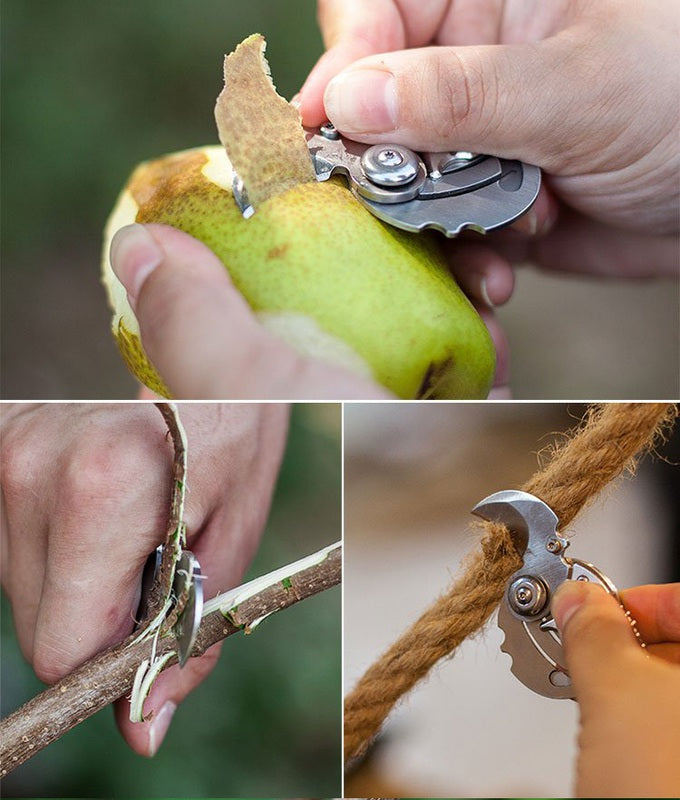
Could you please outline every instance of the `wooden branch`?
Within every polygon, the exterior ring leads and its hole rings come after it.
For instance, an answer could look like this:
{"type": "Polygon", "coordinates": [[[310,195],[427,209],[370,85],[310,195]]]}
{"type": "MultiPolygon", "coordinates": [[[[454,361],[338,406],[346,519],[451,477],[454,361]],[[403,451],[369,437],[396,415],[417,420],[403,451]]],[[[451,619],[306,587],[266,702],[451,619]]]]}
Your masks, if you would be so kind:
{"type": "Polygon", "coordinates": [[[184,503],[186,493],[187,449],[186,437],[175,405],[171,403],[159,402],[155,404],[165,420],[173,445],[174,454],[172,472],[171,506],[162,559],[157,577],[148,594],[146,614],[140,625],[141,629],[145,628],[162,610],[171,592],[175,570],[175,565],[185,541],[183,517],[184,503]]]}
{"type": "MultiPolygon", "coordinates": [[[[137,666],[151,654],[152,642],[148,640],[131,644],[138,634],[134,634],[122,643],[99,654],[34,698],[0,722],[0,778],[5,776],[40,750],[108,704],[130,692],[137,666]]],[[[269,587],[239,604],[238,609],[226,617],[218,610],[209,614],[202,621],[191,657],[200,655],[213,644],[248,627],[264,617],[281,610],[341,582],[341,548],[337,547],[328,554],[324,560],[269,587]]],[[[171,635],[158,641],[157,656],[175,650],[176,640],[171,635]]],[[[165,667],[177,662],[175,651],[165,667]]]]}

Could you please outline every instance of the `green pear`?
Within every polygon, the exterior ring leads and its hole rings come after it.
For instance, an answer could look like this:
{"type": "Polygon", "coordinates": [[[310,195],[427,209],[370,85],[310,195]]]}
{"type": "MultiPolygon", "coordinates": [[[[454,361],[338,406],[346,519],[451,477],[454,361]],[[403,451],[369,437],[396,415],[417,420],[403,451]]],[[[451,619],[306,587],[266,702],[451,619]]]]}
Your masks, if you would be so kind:
{"type": "Polygon", "coordinates": [[[494,348],[486,327],[450,274],[435,234],[408,234],[380,221],[355,198],[342,179],[300,184],[261,203],[251,218],[243,218],[231,192],[233,169],[223,148],[207,147],[174,154],[138,166],[124,190],[107,224],[103,263],[104,280],[114,312],[113,331],[125,360],[137,377],[160,394],[170,394],[143,352],[137,323],[123,290],[108,263],[108,247],[115,230],[132,222],[169,224],[201,240],[216,253],[263,326],[303,353],[371,377],[401,398],[485,398],[491,386],[495,361],[494,348]]]}
{"type": "Polygon", "coordinates": [[[143,382],[162,395],[169,392],[144,353],[137,323],[123,288],[108,265],[108,248],[115,230],[128,223],[166,223],[195,236],[216,253],[263,326],[305,355],[320,359],[372,378],[402,398],[481,398],[487,395],[494,373],[494,349],[487,329],[451,276],[433,234],[407,234],[378,220],[360,203],[340,177],[318,183],[298,111],[276,93],[265,56],[266,41],[260,34],[247,37],[224,61],[224,87],[215,105],[215,118],[222,147],[209,147],[182,152],[140,165],[132,175],[107,225],[104,253],[104,279],[114,311],[113,330],[126,363],[143,382]],[[235,166],[256,212],[244,218],[232,193],[235,166]]]}

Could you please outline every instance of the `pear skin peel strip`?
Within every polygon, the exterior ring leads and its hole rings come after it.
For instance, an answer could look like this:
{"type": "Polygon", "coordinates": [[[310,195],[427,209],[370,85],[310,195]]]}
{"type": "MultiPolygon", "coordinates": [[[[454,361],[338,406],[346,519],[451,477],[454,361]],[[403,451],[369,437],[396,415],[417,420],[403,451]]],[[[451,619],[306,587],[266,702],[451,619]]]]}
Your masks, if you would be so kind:
{"type": "Polygon", "coordinates": [[[316,174],[308,148],[298,111],[276,92],[264,54],[267,43],[259,33],[246,38],[224,61],[225,86],[216,101],[215,116],[220,140],[236,172],[243,181],[251,204],[256,209],[265,201],[302,183],[316,182],[316,174]]]}

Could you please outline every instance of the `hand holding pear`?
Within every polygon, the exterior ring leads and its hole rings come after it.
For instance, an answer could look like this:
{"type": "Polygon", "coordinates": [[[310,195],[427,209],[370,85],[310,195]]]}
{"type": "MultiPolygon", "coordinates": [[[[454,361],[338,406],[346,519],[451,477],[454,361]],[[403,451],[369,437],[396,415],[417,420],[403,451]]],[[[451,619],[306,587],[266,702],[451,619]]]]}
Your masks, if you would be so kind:
{"type": "Polygon", "coordinates": [[[218,256],[262,324],[300,352],[373,378],[399,397],[465,398],[486,397],[493,377],[494,349],[485,326],[452,278],[434,235],[404,233],[379,221],[357,201],[341,179],[317,182],[302,130],[294,110],[277,95],[265,71],[262,37],[249,37],[225,62],[226,89],[218,101],[218,120],[226,107],[228,120],[219,128],[232,160],[221,147],[205,147],[169,156],[138,166],[124,190],[107,226],[103,277],[114,309],[113,330],[127,364],[142,381],[160,394],[169,394],[166,385],[145,356],[135,316],[108,262],[108,243],[117,229],[131,222],[158,222],[172,225],[201,240],[218,256]],[[256,211],[246,220],[233,198],[234,161],[256,211]]]}

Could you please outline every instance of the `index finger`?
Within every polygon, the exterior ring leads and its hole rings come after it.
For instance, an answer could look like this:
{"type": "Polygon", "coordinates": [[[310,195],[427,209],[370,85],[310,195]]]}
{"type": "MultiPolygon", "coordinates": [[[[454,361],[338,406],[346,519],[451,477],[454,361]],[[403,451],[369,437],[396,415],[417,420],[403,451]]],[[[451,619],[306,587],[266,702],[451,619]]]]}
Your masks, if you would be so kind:
{"type": "Polygon", "coordinates": [[[636,586],[619,592],[625,607],[631,614],[635,620],[642,638],[647,644],[651,644],[680,642],[680,583],[636,586]]]}
{"type": "Polygon", "coordinates": [[[374,0],[370,3],[360,0],[320,0],[318,14],[322,35],[327,51],[317,62],[300,91],[299,102],[303,123],[308,126],[318,126],[326,120],[323,98],[326,87],[332,78],[354,61],[377,53],[400,49],[406,46],[406,35],[400,13],[392,0],[374,0]]]}

